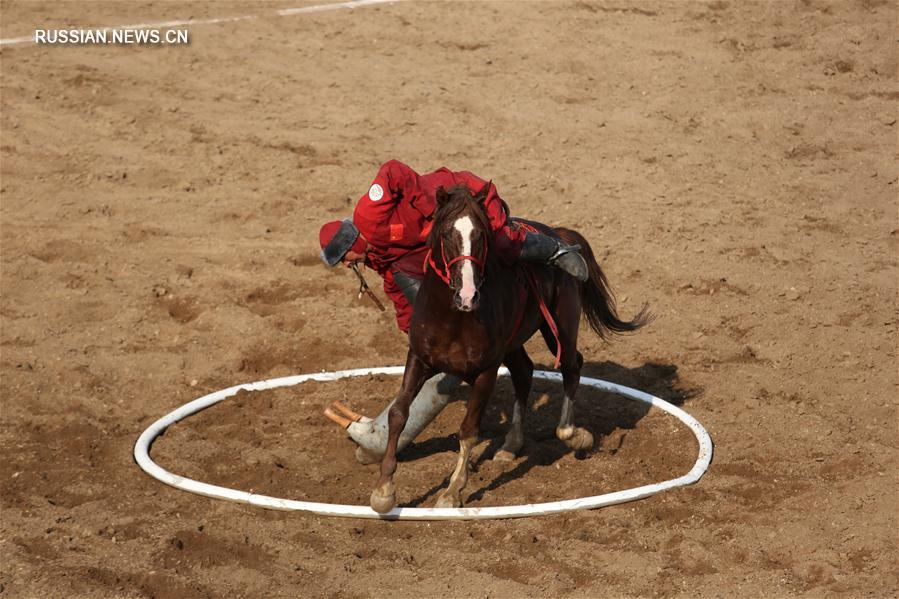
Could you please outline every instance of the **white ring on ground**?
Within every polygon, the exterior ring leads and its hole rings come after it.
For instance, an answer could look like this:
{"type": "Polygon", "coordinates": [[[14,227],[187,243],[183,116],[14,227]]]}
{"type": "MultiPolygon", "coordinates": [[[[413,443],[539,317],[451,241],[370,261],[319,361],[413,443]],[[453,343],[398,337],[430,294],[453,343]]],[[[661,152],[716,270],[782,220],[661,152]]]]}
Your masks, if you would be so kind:
{"type": "MultiPolygon", "coordinates": [[[[183,490],[215,498],[225,499],[273,509],[303,511],[319,515],[376,519],[425,520],[465,520],[521,517],[559,513],[582,509],[590,509],[642,499],[666,490],[695,483],[702,477],[711,462],[713,450],[712,441],[707,431],[697,420],[681,409],[659,398],[631,388],[594,378],[582,377],[580,383],[637,400],[662,410],[676,417],[688,427],[696,438],[699,446],[698,457],[691,470],[678,478],[625,490],[588,497],[543,503],[509,506],[449,508],[396,508],[385,514],[380,514],[368,507],[282,499],[218,486],[186,478],[163,469],[150,458],[149,449],[155,438],[171,425],[244,390],[259,391],[295,385],[307,381],[329,381],[374,374],[396,375],[404,373],[404,366],[357,369],[290,376],[234,386],[202,397],[182,406],[156,421],[141,434],[134,447],[134,457],[140,467],[151,476],[162,482],[183,490]]],[[[561,373],[535,370],[534,377],[556,381],[562,381],[561,373]]],[[[508,375],[507,368],[500,368],[500,376],[508,375]]]]}

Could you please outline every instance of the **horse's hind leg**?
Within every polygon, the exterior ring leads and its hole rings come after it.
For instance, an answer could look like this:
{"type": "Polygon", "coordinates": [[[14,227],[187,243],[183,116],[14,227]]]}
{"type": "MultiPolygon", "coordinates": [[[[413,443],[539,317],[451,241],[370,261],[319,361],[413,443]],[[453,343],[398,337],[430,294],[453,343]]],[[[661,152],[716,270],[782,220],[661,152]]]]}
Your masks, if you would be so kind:
{"type": "Polygon", "coordinates": [[[475,381],[468,402],[467,411],[459,432],[460,451],[456,467],[452,474],[448,488],[441,494],[436,503],[436,507],[462,507],[461,493],[467,483],[469,471],[471,450],[477,443],[480,421],[484,406],[492,393],[497,374],[496,369],[492,369],[481,373],[475,381]]]}
{"type": "Polygon", "coordinates": [[[493,459],[497,461],[513,461],[522,447],[524,438],[523,431],[523,418],[526,410],[527,400],[531,389],[533,373],[533,363],[523,347],[520,348],[506,355],[504,363],[509,369],[515,393],[515,400],[510,428],[505,438],[503,446],[496,454],[493,459]]]}
{"type": "MultiPolygon", "coordinates": [[[[574,403],[580,380],[580,374],[583,363],[583,357],[576,349],[581,310],[579,293],[571,285],[560,292],[555,314],[562,349],[560,360],[560,367],[563,377],[564,398],[559,422],[556,431],[556,436],[571,449],[580,450],[592,448],[594,440],[593,436],[588,430],[574,425],[574,403]]],[[[551,352],[556,353],[556,339],[545,321],[540,330],[551,352]]]]}
{"type": "Polygon", "coordinates": [[[573,350],[575,357],[567,366],[563,357],[561,366],[563,377],[564,398],[559,422],[556,431],[557,437],[573,450],[582,450],[592,448],[594,441],[593,435],[587,429],[573,425],[575,397],[580,381],[580,372],[583,362],[583,358],[579,351],[573,350]]]}
{"type": "Polygon", "coordinates": [[[373,510],[382,514],[390,511],[395,506],[395,486],[393,480],[393,476],[396,470],[396,456],[398,441],[408,418],[409,407],[413,399],[419,392],[424,383],[434,372],[413,354],[411,349],[408,354],[401,391],[390,408],[388,420],[388,437],[386,450],[381,462],[380,477],[370,497],[370,504],[373,510]]]}

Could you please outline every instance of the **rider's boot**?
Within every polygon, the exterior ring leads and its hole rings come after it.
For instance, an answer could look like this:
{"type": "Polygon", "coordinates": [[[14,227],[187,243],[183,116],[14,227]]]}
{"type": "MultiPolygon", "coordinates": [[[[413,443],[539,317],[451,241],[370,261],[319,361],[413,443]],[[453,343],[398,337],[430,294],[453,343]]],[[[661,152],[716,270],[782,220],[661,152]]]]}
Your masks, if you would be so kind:
{"type": "Polygon", "coordinates": [[[580,245],[568,245],[558,239],[539,233],[528,231],[520,255],[520,260],[549,264],[557,267],[570,274],[582,282],[588,280],[588,269],[586,261],[579,252],[580,245]]]}

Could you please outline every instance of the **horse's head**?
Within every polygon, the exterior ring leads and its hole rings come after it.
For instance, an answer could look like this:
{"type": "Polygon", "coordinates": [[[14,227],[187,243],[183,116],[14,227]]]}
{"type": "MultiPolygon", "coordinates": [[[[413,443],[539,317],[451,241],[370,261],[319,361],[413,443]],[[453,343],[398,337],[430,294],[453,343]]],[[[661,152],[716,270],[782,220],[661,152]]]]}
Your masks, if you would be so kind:
{"type": "Polygon", "coordinates": [[[476,310],[479,302],[479,290],[483,282],[487,256],[492,236],[488,218],[483,203],[487,196],[490,185],[489,183],[475,196],[466,186],[460,185],[445,189],[441,187],[436,190],[437,208],[428,242],[431,253],[431,265],[453,291],[453,308],[466,312],[476,310]],[[442,262],[442,272],[438,266],[442,262]]]}

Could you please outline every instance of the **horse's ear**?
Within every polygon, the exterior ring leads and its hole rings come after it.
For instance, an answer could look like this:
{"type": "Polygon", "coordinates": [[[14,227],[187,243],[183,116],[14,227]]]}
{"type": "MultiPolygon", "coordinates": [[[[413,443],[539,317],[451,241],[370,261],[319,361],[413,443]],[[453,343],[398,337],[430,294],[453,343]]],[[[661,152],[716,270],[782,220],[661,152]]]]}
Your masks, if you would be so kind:
{"type": "Polygon", "coordinates": [[[438,207],[443,205],[447,201],[448,195],[445,188],[443,186],[439,186],[436,190],[436,202],[438,207]]]}
{"type": "Polygon", "coordinates": [[[475,197],[475,200],[482,204],[483,204],[489,195],[489,191],[492,185],[492,180],[485,184],[475,197]]]}

